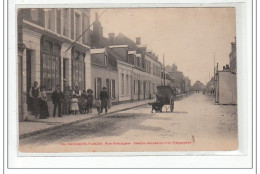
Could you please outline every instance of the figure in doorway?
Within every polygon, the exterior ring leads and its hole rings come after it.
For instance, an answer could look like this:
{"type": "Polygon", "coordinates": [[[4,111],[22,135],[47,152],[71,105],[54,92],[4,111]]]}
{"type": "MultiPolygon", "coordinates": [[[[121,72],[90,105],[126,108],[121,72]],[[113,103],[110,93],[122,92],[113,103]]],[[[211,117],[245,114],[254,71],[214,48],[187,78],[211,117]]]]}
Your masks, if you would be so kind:
{"type": "Polygon", "coordinates": [[[34,84],[32,88],[30,89],[29,94],[29,95],[31,98],[32,104],[31,102],[32,106],[32,112],[36,119],[38,117],[39,113],[39,102],[40,94],[40,90],[38,86],[38,82],[36,81],[34,81],[34,84]]]}

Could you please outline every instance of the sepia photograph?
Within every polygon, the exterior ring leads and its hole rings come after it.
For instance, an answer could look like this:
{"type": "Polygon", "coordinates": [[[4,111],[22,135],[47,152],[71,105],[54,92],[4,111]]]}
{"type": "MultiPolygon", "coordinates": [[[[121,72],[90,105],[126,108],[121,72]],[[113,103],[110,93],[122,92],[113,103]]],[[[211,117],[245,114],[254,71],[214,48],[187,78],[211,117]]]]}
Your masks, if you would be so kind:
{"type": "Polygon", "coordinates": [[[112,152],[163,152],[214,151],[235,151],[239,149],[238,133],[237,82],[236,8],[232,7],[137,7],[133,8],[16,8],[17,36],[17,100],[18,151],[22,153],[112,152]]]}

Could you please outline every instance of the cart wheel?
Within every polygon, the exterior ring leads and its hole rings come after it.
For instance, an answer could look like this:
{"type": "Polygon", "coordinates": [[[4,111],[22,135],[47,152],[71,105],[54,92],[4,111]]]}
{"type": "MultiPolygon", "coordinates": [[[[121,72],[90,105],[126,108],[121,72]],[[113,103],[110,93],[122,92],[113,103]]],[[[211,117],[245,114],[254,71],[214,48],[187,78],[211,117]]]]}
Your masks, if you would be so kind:
{"type": "Polygon", "coordinates": [[[170,109],[172,113],[173,112],[174,106],[172,105],[170,105],[170,109]]]}

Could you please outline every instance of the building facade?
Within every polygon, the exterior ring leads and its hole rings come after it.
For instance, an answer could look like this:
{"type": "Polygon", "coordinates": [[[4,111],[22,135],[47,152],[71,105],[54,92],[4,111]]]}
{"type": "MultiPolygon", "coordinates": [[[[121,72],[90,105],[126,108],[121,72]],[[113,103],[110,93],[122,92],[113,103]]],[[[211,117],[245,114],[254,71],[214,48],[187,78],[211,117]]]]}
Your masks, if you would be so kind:
{"type": "Polygon", "coordinates": [[[116,103],[119,101],[118,90],[118,77],[117,62],[116,57],[112,54],[108,50],[104,48],[105,49],[91,49],[91,78],[92,84],[91,89],[93,89],[93,94],[95,99],[99,99],[100,95],[99,97],[102,87],[106,87],[110,98],[112,102],[112,103],[116,103]]]}
{"type": "MultiPolygon", "coordinates": [[[[90,9],[40,9],[35,9],[19,9],[18,12],[20,13],[18,31],[21,31],[23,50],[18,56],[19,62],[19,72],[21,79],[19,86],[22,95],[20,97],[23,110],[19,115],[21,116],[20,120],[23,120],[25,115],[30,115],[30,104],[28,94],[28,92],[34,81],[38,82],[40,86],[45,86],[50,99],[50,93],[54,90],[56,85],[60,85],[63,90],[65,85],[83,90],[91,87],[90,74],[91,69],[90,58],[90,40],[88,31],[81,38],[80,36],[84,30],[88,28],[90,24],[90,9]],[[79,39],[75,42],[78,37],[79,39]]],[[[47,102],[51,111],[52,111],[52,106],[51,102],[47,102]]]]}

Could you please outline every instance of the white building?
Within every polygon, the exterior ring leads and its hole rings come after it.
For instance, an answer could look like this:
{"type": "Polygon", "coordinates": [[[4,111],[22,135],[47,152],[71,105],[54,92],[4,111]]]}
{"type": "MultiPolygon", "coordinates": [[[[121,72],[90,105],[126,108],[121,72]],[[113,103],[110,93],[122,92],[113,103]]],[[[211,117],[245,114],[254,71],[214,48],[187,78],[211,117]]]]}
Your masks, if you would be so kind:
{"type": "MultiPolygon", "coordinates": [[[[22,92],[20,97],[22,98],[21,105],[24,109],[20,115],[28,115],[27,111],[30,111],[30,107],[28,103],[28,92],[34,81],[38,81],[39,86],[45,86],[49,96],[54,89],[56,85],[60,85],[63,90],[64,80],[66,78],[66,84],[74,88],[78,87],[80,91],[91,87],[91,73],[89,38],[89,33],[87,32],[73,45],[74,41],[90,26],[90,9],[43,9],[37,8],[39,9],[19,9],[21,12],[22,25],[19,25],[20,28],[18,29],[22,31],[22,38],[25,48],[19,58],[23,60],[18,63],[22,73],[21,77],[23,82],[19,84],[22,92]]],[[[52,111],[52,105],[49,101],[49,106],[50,114],[52,111]]]]}

